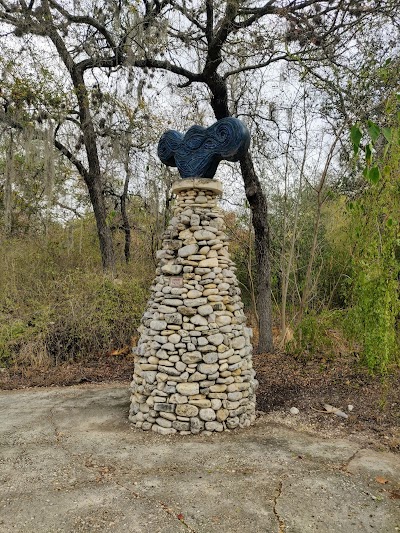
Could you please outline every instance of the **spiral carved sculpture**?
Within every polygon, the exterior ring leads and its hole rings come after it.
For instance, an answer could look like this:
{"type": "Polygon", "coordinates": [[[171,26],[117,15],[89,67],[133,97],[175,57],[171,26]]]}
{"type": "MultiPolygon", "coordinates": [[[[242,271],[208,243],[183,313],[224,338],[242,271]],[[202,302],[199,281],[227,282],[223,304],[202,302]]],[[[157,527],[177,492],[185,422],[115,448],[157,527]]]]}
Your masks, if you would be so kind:
{"type": "Polygon", "coordinates": [[[249,148],[250,136],[248,129],[241,121],[235,118],[230,117],[221,119],[208,128],[194,125],[184,134],[174,130],[168,130],[162,135],[158,145],[158,156],[164,164],[178,168],[181,178],[213,178],[221,160],[238,161],[249,148]]]}

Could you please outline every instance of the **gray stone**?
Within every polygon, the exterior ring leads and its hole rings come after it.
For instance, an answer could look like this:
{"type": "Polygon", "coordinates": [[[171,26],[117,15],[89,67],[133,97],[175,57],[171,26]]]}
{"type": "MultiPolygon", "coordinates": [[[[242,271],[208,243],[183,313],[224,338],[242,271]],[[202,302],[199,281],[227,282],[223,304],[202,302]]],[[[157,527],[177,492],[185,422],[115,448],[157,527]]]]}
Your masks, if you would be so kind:
{"type": "Polygon", "coordinates": [[[203,361],[208,364],[215,363],[218,361],[218,353],[214,352],[211,352],[203,354],[203,361]]]}
{"type": "Polygon", "coordinates": [[[197,307],[203,305],[207,303],[207,298],[199,297],[200,298],[187,299],[183,300],[185,301],[183,302],[186,307],[197,307]]]}
{"type": "Polygon", "coordinates": [[[223,424],[217,421],[208,421],[210,422],[206,422],[205,425],[206,430],[210,431],[214,431],[221,432],[224,430],[223,424]]]}
{"type": "Polygon", "coordinates": [[[212,421],[216,419],[216,414],[214,410],[210,408],[202,408],[204,409],[200,409],[199,416],[201,420],[206,421],[212,421]]]}
{"type": "Polygon", "coordinates": [[[191,255],[196,254],[199,248],[200,247],[196,244],[190,244],[179,249],[178,251],[178,255],[181,257],[187,257],[191,255]]]}
{"type": "Polygon", "coordinates": [[[216,235],[213,233],[207,230],[199,230],[194,232],[194,238],[199,241],[206,241],[211,240],[216,238],[216,235]]]}
{"type": "Polygon", "coordinates": [[[236,349],[240,349],[244,347],[246,343],[246,341],[245,337],[241,336],[237,337],[236,336],[233,340],[232,338],[232,348],[236,349]]]}
{"type": "Polygon", "coordinates": [[[182,305],[183,301],[180,299],[176,298],[172,298],[170,299],[164,298],[164,304],[170,306],[178,307],[182,305]]]}
{"type": "Polygon", "coordinates": [[[198,434],[204,427],[204,422],[202,422],[199,418],[195,417],[194,417],[190,419],[190,429],[192,434],[198,434]]]}
{"type": "Polygon", "coordinates": [[[150,328],[156,331],[161,331],[165,329],[166,329],[167,324],[166,321],[162,320],[152,320],[150,323],[150,328]]]}
{"type": "Polygon", "coordinates": [[[165,428],[167,427],[162,427],[156,424],[153,424],[151,430],[152,428],[152,431],[162,435],[167,435],[176,433],[176,429],[175,429],[171,427],[165,428]]]}
{"type": "Polygon", "coordinates": [[[236,428],[239,424],[239,419],[238,417],[234,417],[232,418],[227,418],[225,423],[228,429],[232,429],[236,428]]]}
{"type": "Polygon", "coordinates": [[[192,352],[188,352],[184,354],[183,354],[181,358],[183,362],[187,364],[191,364],[196,363],[202,361],[202,355],[199,351],[196,351],[192,352]]]}
{"type": "Polygon", "coordinates": [[[207,326],[208,324],[208,323],[207,319],[202,316],[198,314],[190,318],[190,322],[198,326],[207,326]]]}
{"type": "Polygon", "coordinates": [[[173,313],[171,314],[166,314],[164,318],[168,325],[169,324],[178,325],[182,324],[182,315],[178,313],[173,313]]]}
{"type": "Polygon", "coordinates": [[[189,431],[190,429],[190,424],[191,423],[177,420],[173,422],[172,423],[172,427],[178,431],[189,431]]]}
{"type": "Polygon", "coordinates": [[[176,367],[172,367],[161,365],[159,365],[159,371],[168,375],[169,376],[180,376],[181,374],[182,373],[175,368],[176,367]]]}
{"type": "Polygon", "coordinates": [[[175,406],[174,404],[166,403],[155,403],[153,408],[154,408],[155,411],[160,411],[168,413],[173,413],[175,410],[175,406]]]}
{"type": "Polygon", "coordinates": [[[182,265],[170,264],[166,264],[161,267],[162,272],[166,274],[175,275],[179,274],[182,270],[183,266],[182,265]]]}
{"type": "Polygon", "coordinates": [[[161,417],[160,417],[156,419],[156,423],[160,426],[165,428],[169,428],[172,427],[172,423],[171,421],[161,417]]]}
{"type": "Polygon", "coordinates": [[[223,343],[224,339],[224,337],[222,334],[218,333],[217,334],[208,336],[208,341],[216,346],[218,346],[223,343]]]}
{"type": "Polygon", "coordinates": [[[155,382],[157,373],[156,371],[147,371],[142,373],[143,378],[144,378],[147,383],[152,384],[155,382]]]}
{"type": "Polygon", "coordinates": [[[211,305],[207,304],[206,305],[202,305],[198,307],[197,311],[200,315],[205,316],[207,316],[213,313],[213,309],[211,305]]]}

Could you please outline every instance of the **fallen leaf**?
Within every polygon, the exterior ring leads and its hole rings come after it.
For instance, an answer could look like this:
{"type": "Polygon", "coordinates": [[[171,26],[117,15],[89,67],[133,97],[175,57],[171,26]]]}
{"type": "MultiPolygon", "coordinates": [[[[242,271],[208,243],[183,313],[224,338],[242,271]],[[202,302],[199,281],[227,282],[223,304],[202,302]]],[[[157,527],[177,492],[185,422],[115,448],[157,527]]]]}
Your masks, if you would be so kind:
{"type": "Polygon", "coordinates": [[[181,513],[180,512],[177,516],[177,518],[181,521],[185,520],[184,519],[184,515],[181,513]]]}
{"type": "Polygon", "coordinates": [[[388,482],[388,480],[386,478],[379,476],[378,475],[375,479],[378,483],[383,484],[389,483],[388,482]]]}
{"type": "Polygon", "coordinates": [[[390,491],[390,498],[395,499],[400,499],[400,491],[390,491]]]}
{"type": "Polygon", "coordinates": [[[122,347],[122,348],[111,351],[109,355],[115,356],[126,355],[130,352],[130,348],[131,347],[127,346],[122,347]]]}

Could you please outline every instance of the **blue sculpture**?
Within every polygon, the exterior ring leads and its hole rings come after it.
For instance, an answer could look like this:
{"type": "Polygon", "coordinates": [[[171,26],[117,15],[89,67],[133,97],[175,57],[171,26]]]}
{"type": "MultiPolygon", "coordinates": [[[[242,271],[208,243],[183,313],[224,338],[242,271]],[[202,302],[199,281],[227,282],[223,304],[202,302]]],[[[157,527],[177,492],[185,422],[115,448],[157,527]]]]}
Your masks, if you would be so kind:
{"type": "Polygon", "coordinates": [[[161,136],[158,146],[158,155],[162,162],[168,166],[177,167],[182,178],[213,178],[221,160],[238,161],[248,150],[250,142],[250,135],[246,126],[238,119],[230,117],[221,119],[208,128],[195,125],[190,128],[185,135],[175,130],[168,130],[161,136]]]}

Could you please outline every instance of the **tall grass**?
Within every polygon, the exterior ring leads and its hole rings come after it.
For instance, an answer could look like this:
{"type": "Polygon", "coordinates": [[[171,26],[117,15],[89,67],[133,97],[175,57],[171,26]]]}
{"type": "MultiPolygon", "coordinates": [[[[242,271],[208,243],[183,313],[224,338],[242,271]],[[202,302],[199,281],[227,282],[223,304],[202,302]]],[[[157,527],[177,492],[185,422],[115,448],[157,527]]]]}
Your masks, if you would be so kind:
{"type": "Polygon", "coordinates": [[[53,228],[47,237],[22,237],[2,241],[0,259],[0,366],[15,364],[41,366],[79,358],[91,357],[128,344],[135,333],[146,301],[147,289],[154,270],[146,244],[136,240],[136,252],[130,265],[125,265],[122,261],[118,268],[118,279],[112,280],[105,276],[101,270],[96,235],[91,220],[68,228],[53,228]]]}

